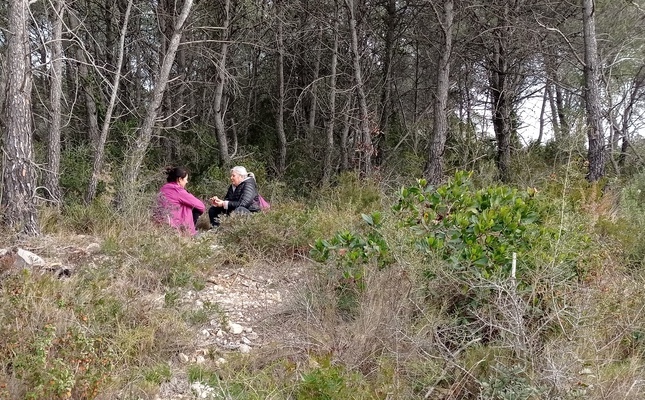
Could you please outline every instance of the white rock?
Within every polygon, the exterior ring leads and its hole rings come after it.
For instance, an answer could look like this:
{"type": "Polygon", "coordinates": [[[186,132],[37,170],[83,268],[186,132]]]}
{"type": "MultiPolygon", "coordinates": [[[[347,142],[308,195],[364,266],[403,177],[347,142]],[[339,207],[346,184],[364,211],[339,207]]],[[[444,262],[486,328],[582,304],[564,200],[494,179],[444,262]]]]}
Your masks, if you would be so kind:
{"type": "Polygon", "coordinates": [[[223,358],[221,357],[216,360],[216,365],[220,366],[221,365],[226,364],[226,360],[223,358]]]}
{"type": "Polygon", "coordinates": [[[195,303],[196,308],[200,309],[203,308],[203,304],[204,305],[202,301],[200,300],[196,300],[195,303]]]}
{"type": "MultiPolygon", "coordinates": [[[[35,266],[38,267],[44,267],[46,264],[44,260],[39,256],[33,253],[23,249],[18,248],[16,253],[17,257],[15,262],[14,262],[13,266],[19,268],[27,268],[35,266]]],[[[0,249],[0,256],[4,255],[12,250],[9,249],[0,249]]]]}
{"type": "Polygon", "coordinates": [[[222,337],[224,336],[224,332],[220,329],[219,329],[216,334],[216,336],[221,338],[222,337]]]}
{"type": "Polygon", "coordinates": [[[241,325],[233,323],[229,323],[228,328],[229,332],[233,334],[240,334],[243,332],[243,328],[241,325]]]}
{"type": "Polygon", "coordinates": [[[212,396],[213,392],[214,392],[214,388],[199,382],[194,382],[190,387],[193,392],[195,393],[198,398],[202,398],[204,399],[212,396]]]}
{"type": "Polygon", "coordinates": [[[205,329],[203,330],[202,330],[201,334],[204,336],[209,337],[211,335],[209,330],[205,329]]]}
{"type": "Polygon", "coordinates": [[[257,333],[253,332],[252,332],[247,335],[247,337],[248,339],[254,341],[252,340],[257,340],[259,336],[257,333]]]}
{"type": "Polygon", "coordinates": [[[184,353],[180,353],[179,356],[180,361],[183,363],[187,363],[189,361],[189,357],[185,354],[184,353]]]}
{"type": "Polygon", "coordinates": [[[246,333],[250,333],[253,332],[253,329],[250,327],[248,327],[244,329],[245,334],[246,333]]]}
{"type": "Polygon", "coordinates": [[[252,342],[247,337],[243,337],[242,340],[243,343],[247,345],[251,345],[252,342]]]}
{"type": "Polygon", "coordinates": [[[202,364],[206,362],[204,361],[206,361],[204,356],[200,355],[196,357],[196,363],[198,364],[202,364]]]}
{"type": "Polygon", "coordinates": [[[86,248],[86,252],[90,253],[91,254],[96,254],[100,252],[101,248],[100,244],[96,243],[90,243],[86,248]]]}
{"type": "Polygon", "coordinates": [[[251,349],[251,347],[245,344],[240,344],[239,348],[238,348],[241,353],[250,353],[251,349]]]}

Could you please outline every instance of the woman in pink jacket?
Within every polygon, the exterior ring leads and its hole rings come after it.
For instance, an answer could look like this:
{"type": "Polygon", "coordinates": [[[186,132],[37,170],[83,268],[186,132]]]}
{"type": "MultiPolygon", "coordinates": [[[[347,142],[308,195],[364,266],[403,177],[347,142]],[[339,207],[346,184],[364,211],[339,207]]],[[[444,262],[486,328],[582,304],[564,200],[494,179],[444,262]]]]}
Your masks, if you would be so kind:
{"type": "Polygon", "coordinates": [[[182,232],[192,235],[196,234],[195,224],[198,218],[205,210],[203,202],[198,199],[187,191],[185,187],[188,181],[188,173],[186,169],[182,167],[168,167],[165,171],[167,175],[167,183],[162,186],[159,192],[157,200],[157,206],[154,215],[156,221],[160,223],[166,223],[182,232]]]}

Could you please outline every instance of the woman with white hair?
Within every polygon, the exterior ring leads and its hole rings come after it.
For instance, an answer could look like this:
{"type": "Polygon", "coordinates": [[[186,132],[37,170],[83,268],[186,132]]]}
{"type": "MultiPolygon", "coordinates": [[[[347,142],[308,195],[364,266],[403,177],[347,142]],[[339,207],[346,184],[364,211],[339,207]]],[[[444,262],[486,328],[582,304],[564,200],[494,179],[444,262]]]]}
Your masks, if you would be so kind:
{"type": "Polygon", "coordinates": [[[212,205],[209,209],[209,217],[212,228],[220,225],[219,217],[222,213],[228,215],[233,212],[235,213],[246,214],[260,211],[259,197],[254,177],[252,173],[247,172],[246,168],[242,166],[235,166],[230,171],[230,177],[231,183],[224,199],[220,199],[216,196],[209,199],[212,205]]]}

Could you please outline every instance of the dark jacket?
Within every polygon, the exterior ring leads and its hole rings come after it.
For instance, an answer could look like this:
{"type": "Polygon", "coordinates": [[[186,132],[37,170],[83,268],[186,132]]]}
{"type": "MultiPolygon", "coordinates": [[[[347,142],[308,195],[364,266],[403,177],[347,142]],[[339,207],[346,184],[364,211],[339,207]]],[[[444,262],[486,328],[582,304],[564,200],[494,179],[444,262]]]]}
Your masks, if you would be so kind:
{"type": "Polygon", "coordinates": [[[244,207],[253,212],[260,211],[258,194],[255,179],[250,177],[242,181],[234,190],[233,185],[230,185],[224,200],[228,201],[228,212],[234,211],[237,207],[244,207]]]}

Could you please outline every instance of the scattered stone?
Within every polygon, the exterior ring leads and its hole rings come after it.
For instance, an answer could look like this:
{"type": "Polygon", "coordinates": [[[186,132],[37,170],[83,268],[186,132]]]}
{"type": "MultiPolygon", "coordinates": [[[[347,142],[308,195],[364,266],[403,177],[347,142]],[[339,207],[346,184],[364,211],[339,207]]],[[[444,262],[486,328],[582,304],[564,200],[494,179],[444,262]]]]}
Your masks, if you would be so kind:
{"type": "Polygon", "coordinates": [[[39,256],[26,250],[16,247],[9,249],[0,249],[0,255],[2,261],[0,267],[13,268],[45,267],[46,265],[45,261],[39,256]]]}
{"type": "Polygon", "coordinates": [[[233,323],[229,323],[228,328],[229,332],[233,334],[238,335],[242,333],[243,332],[243,328],[241,325],[233,323]]]}
{"type": "Polygon", "coordinates": [[[204,356],[200,355],[196,357],[196,364],[202,364],[206,362],[204,361],[206,361],[204,356]]]}
{"type": "Polygon", "coordinates": [[[214,395],[215,389],[211,387],[200,382],[194,382],[190,387],[197,397],[197,398],[204,399],[215,396],[214,395]]]}
{"type": "Polygon", "coordinates": [[[251,349],[251,348],[249,345],[245,344],[240,344],[238,348],[239,351],[244,354],[250,353],[251,349]]]}
{"type": "Polygon", "coordinates": [[[189,362],[189,358],[186,354],[182,353],[180,353],[179,356],[180,361],[183,363],[187,363],[189,362]]]}
{"type": "Polygon", "coordinates": [[[86,247],[85,251],[90,254],[96,254],[100,253],[101,249],[101,248],[100,244],[96,243],[91,243],[86,247]]]}

